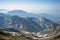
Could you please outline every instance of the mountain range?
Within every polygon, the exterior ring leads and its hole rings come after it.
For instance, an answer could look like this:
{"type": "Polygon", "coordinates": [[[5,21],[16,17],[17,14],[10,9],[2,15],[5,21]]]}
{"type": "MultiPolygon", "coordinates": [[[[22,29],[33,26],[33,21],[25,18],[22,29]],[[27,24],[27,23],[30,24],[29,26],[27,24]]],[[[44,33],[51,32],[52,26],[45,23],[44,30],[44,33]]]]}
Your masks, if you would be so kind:
{"type": "Polygon", "coordinates": [[[51,16],[45,15],[47,14],[43,15],[45,14],[37,15],[39,14],[35,15],[37,14],[31,14],[21,10],[14,10],[12,11],[8,11],[5,15],[4,13],[0,13],[0,28],[13,28],[21,30],[23,30],[31,32],[38,32],[50,27],[53,27],[51,26],[55,23],[57,22],[55,22],[49,18],[50,17],[53,17],[51,16]],[[46,16],[47,16],[49,16],[47,18],[46,16]]]}
{"type": "Polygon", "coordinates": [[[54,17],[47,14],[31,14],[31,13],[26,12],[22,10],[12,10],[12,11],[9,11],[5,15],[4,13],[0,13],[0,25],[1,27],[5,27],[6,28],[6,27],[12,27],[18,29],[19,28],[20,29],[20,26],[24,26],[24,29],[29,30],[29,31],[40,31],[40,28],[42,31],[43,29],[51,27],[53,23],[53,24],[56,23],[59,24],[60,22],[58,22],[58,20],[55,21],[56,18],[53,17],[54,17]],[[45,22],[41,22],[41,20],[45,22]],[[5,26],[6,26],[6,27],[5,26]],[[30,28],[31,28],[31,29],[30,28]],[[30,29],[30,30],[29,29],[30,29]],[[35,30],[34,30],[35,29],[35,30]]]}
{"type": "MultiPolygon", "coordinates": [[[[5,32],[12,34],[14,35],[13,32],[19,33],[17,35],[20,35],[22,33],[22,35],[24,35],[25,36],[26,32],[27,34],[30,34],[28,35],[30,37],[32,35],[33,38],[38,38],[39,39],[40,37],[43,37],[44,40],[44,37],[48,36],[49,37],[51,36],[54,37],[56,33],[57,34],[58,32],[60,32],[59,30],[60,30],[60,18],[55,16],[49,15],[48,14],[32,14],[32,13],[29,13],[22,10],[12,10],[12,11],[9,11],[5,13],[2,12],[2,13],[0,13],[0,31],[2,30],[3,31],[3,34],[5,32]],[[29,35],[30,35],[30,36],[29,35]]],[[[27,35],[26,35],[27,36],[27,35]]]]}

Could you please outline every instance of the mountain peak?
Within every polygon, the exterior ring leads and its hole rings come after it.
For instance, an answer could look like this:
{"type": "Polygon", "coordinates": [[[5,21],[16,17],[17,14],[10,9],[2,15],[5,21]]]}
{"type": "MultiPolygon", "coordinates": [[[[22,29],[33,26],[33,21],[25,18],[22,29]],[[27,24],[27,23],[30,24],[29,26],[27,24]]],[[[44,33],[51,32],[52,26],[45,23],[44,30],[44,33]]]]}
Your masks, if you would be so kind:
{"type": "Polygon", "coordinates": [[[11,10],[13,11],[8,11],[8,13],[27,13],[25,11],[21,10],[11,10]]]}

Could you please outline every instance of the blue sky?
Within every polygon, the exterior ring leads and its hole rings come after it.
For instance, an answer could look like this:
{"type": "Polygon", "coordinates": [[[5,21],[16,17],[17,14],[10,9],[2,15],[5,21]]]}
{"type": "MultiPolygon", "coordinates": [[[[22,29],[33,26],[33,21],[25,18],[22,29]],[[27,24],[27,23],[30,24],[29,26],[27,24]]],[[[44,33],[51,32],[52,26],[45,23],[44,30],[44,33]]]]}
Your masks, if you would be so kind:
{"type": "Polygon", "coordinates": [[[15,9],[19,10],[17,9],[28,11],[26,12],[39,13],[60,13],[60,0],[0,0],[0,9],[13,10],[17,10],[15,9]]]}

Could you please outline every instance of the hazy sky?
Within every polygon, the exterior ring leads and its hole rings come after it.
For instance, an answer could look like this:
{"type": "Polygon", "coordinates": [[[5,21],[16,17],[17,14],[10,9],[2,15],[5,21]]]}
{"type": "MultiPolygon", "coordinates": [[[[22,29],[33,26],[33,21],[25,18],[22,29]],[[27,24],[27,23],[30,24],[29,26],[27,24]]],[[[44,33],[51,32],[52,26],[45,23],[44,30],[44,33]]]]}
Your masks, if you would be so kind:
{"type": "Polygon", "coordinates": [[[0,9],[13,10],[17,9],[24,10],[28,12],[37,13],[60,13],[60,0],[0,0],[0,9]]]}

